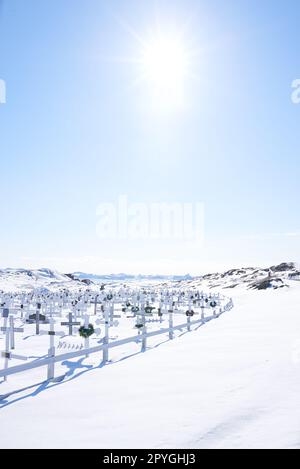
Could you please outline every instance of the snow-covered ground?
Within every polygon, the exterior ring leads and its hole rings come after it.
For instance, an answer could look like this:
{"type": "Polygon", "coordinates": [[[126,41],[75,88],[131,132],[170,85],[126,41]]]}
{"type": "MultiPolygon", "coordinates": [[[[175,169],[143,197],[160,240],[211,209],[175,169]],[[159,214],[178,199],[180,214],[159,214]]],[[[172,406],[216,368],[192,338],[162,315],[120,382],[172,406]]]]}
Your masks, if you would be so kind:
{"type": "MultiPolygon", "coordinates": [[[[101,368],[95,366],[89,357],[69,365],[70,371],[62,382],[36,386],[14,393],[0,403],[0,448],[241,448],[300,448],[300,411],[299,400],[300,378],[300,282],[289,282],[291,287],[258,291],[235,288],[230,291],[235,303],[234,309],[190,333],[186,333],[172,341],[160,340],[160,345],[150,339],[147,353],[137,353],[140,347],[131,350],[132,357],[114,348],[110,353],[111,363],[101,368]]],[[[26,374],[19,376],[18,389],[28,384],[26,374]]],[[[8,392],[8,384],[0,384],[0,395],[8,392]]]]}

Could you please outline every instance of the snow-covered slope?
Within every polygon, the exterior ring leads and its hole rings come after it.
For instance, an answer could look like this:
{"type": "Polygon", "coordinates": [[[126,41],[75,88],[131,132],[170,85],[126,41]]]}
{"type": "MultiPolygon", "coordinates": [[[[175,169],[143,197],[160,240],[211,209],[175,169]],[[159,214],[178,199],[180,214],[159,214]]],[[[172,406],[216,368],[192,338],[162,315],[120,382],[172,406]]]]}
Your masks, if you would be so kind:
{"type": "Polygon", "coordinates": [[[38,270],[20,269],[0,269],[0,291],[8,292],[21,291],[28,291],[38,289],[42,289],[52,291],[63,288],[71,289],[76,287],[78,290],[78,286],[82,283],[73,279],[68,276],[52,270],[50,269],[43,268],[38,270]]]}
{"type": "MultiPolygon", "coordinates": [[[[37,386],[15,393],[1,403],[0,447],[71,448],[177,448],[300,448],[300,413],[299,400],[300,378],[300,311],[300,282],[294,282],[287,288],[258,291],[236,288],[232,290],[235,307],[232,311],[196,330],[172,341],[168,341],[143,353],[139,353],[124,360],[117,349],[110,353],[111,364],[103,368],[91,367],[91,358],[68,364],[69,373],[63,382],[37,386]]],[[[6,391],[0,384],[0,394],[6,391]]]]}
{"type": "Polygon", "coordinates": [[[265,268],[249,267],[237,269],[232,269],[223,273],[213,273],[200,276],[188,281],[184,280],[177,282],[177,286],[185,287],[196,287],[200,286],[206,289],[231,289],[238,288],[260,290],[271,288],[275,289],[289,286],[290,284],[289,280],[296,278],[298,270],[296,264],[289,262],[265,268]]]}

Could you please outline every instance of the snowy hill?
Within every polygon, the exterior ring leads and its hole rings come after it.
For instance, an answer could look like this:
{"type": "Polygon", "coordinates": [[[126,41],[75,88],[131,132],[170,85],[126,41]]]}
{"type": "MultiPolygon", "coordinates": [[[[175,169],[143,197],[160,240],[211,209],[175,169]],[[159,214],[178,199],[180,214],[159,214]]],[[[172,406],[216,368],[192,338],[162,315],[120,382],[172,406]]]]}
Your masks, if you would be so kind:
{"type": "Polygon", "coordinates": [[[19,291],[44,290],[55,291],[55,290],[64,288],[71,289],[77,289],[85,283],[83,282],[77,281],[71,278],[67,275],[62,274],[56,271],[50,269],[44,268],[36,270],[20,269],[8,269],[0,269],[0,291],[9,292],[19,291]]]}
{"type": "Polygon", "coordinates": [[[293,280],[298,272],[297,266],[294,262],[290,262],[264,268],[250,267],[229,270],[223,273],[213,273],[200,276],[188,281],[182,280],[177,283],[177,286],[188,287],[199,287],[209,289],[233,289],[238,288],[260,290],[271,288],[277,289],[283,287],[288,287],[290,283],[289,280],[293,280]]]}

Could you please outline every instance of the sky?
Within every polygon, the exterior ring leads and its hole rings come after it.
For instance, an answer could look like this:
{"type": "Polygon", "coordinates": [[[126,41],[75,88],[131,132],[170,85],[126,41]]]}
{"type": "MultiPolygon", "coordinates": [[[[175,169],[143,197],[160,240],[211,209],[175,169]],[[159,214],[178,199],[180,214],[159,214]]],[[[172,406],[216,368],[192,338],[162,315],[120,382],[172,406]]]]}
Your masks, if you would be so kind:
{"type": "Polygon", "coordinates": [[[0,216],[1,224],[0,267],[53,268],[64,272],[80,270],[91,273],[131,273],[194,274],[246,265],[269,265],[284,261],[300,261],[299,180],[300,173],[299,152],[300,105],[292,101],[292,82],[300,77],[300,3],[295,0],[160,0],[2,0],[0,12],[0,79],[6,88],[6,102],[0,105],[0,216]],[[171,229],[169,237],[132,234],[132,230],[122,235],[115,228],[124,214],[119,208],[121,199],[128,201],[127,225],[150,226],[149,215],[152,205],[175,204],[203,208],[199,236],[175,238],[171,229]],[[103,237],[104,213],[108,206],[102,204],[111,204],[110,231],[103,237]]]}

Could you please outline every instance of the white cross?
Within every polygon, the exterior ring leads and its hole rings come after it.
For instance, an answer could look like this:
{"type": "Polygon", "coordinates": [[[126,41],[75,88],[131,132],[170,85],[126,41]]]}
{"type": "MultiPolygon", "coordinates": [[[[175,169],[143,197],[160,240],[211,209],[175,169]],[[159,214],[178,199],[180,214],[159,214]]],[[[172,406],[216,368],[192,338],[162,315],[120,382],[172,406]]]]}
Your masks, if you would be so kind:
{"type": "Polygon", "coordinates": [[[5,310],[6,312],[5,311],[4,321],[5,319],[4,327],[1,327],[0,330],[5,333],[7,333],[8,332],[10,336],[10,343],[11,349],[14,349],[15,347],[15,339],[14,334],[15,332],[19,333],[23,333],[24,331],[24,329],[22,328],[18,328],[14,327],[14,318],[11,314],[9,317],[9,326],[7,326],[7,315],[9,314],[9,310],[5,310]]]}
{"type": "MultiPolygon", "coordinates": [[[[11,332],[9,327],[7,327],[5,333],[5,351],[1,352],[1,356],[5,359],[4,366],[5,371],[8,367],[8,364],[9,360],[14,359],[25,361],[27,361],[27,357],[22,356],[20,355],[12,354],[10,350],[10,348],[11,332]]],[[[7,376],[5,376],[4,379],[5,383],[7,380],[7,376]]]]}

